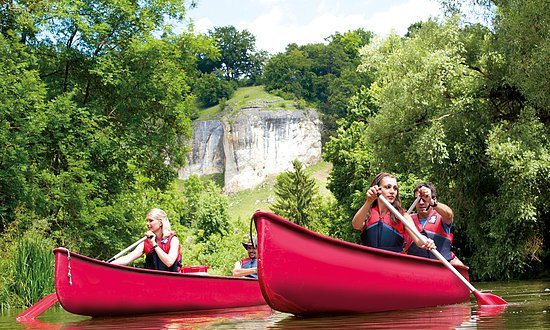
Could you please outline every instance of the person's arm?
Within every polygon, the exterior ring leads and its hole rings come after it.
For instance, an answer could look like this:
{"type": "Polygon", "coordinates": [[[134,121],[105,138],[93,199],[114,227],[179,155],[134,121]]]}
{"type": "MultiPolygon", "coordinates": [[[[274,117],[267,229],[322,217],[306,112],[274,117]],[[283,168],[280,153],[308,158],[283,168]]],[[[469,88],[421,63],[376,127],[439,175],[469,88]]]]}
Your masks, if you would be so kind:
{"type": "Polygon", "coordinates": [[[142,256],[144,249],[144,244],[142,241],[135,249],[129,253],[119,258],[114,260],[111,262],[112,264],[123,265],[127,265],[142,256]]]}
{"type": "Polygon", "coordinates": [[[241,277],[249,275],[256,274],[257,273],[257,269],[256,267],[252,268],[249,268],[245,269],[241,268],[241,262],[239,261],[237,261],[232,272],[232,275],[236,277],[241,277]]]}
{"type": "Polygon", "coordinates": [[[249,275],[256,274],[257,273],[257,269],[255,266],[254,268],[240,269],[234,269],[233,272],[233,276],[237,277],[241,277],[249,275]]]}
{"type": "Polygon", "coordinates": [[[422,187],[419,191],[420,193],[420,197],[431,207],[441,215],[443,220],[447,225],[451,225],[453,221],[453,212],[451,208],[445,204],[437,202],[437,199],[432,197],[430,189],[426,187],[422,187]]]}
{"type": "MultiPolygon", "coordinates": [[[[423,243],[421,239],[415,235],[414,235],[413,231],[408,228],[410,227],[405,225],[405,228],[409,235],[413,240],[415,244],[419,247],[427,250],[436,249],[436,246],[433,240],[424,236],[426,240],[426,243],[423,243]]],[[[411,227],[415,227],[414,222],[409,214],[405,213],[404,212],[403,216],[407,222],[411,227]]],[[[422,237],[423,235],[419,233],[422,237]]]]}
{"type": "Polygon", "coordinates": [[[168,267],[170,267],[175,263],[178,256],[179,240],[177,236],[175,236],[171,239],[169,252],[167,253],[163,250],[156,244],[153,246],[157,245],[157,246],[154,250],[157,254],[160,260],[168,267]]]}
{"type": "Polygon", "coordinates": [[[370,216],[370,212],[372,204],[376,200],[378,191],[378,186],[373,186],[367,190],[365,202],[361,208],[357,211],[352,221],[352,225],[354,229],[361,230],[364,228],[365,223],[367,223],[370,216]]]}
{"type": "Polygon", "coordinates": [[[435,205],[431,207],[433,207],[435,211],[436,211],[441,215],[442,219],[446,224],[450,226],[453,222],[453,212],[451,208],[445,204],[439,202],[435,203],[429,204],[431,205],[435,205]]]}

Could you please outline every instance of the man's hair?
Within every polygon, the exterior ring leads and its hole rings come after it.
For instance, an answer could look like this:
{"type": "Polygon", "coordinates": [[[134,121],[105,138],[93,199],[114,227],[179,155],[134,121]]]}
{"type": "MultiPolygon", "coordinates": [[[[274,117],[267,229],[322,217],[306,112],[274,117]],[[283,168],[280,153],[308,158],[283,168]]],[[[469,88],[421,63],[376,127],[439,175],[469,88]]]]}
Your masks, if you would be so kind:
{"type": "Polygon", "coordinates": [[[416,194],[416,193],[420,188],[425,187],[429,188],[431,191],[432,198],[438,199],[437,198],[437,192],[435,186],[430,182],[421,182],[414,188],[414,192],[412,193],[416,194]]]}

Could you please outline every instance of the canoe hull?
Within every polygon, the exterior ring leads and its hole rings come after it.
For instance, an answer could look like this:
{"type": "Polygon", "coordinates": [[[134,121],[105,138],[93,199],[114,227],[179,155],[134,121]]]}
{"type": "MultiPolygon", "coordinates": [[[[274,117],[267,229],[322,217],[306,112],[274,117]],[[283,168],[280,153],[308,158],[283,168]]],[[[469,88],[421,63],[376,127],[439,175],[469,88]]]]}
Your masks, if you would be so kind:
{"type": "MultiPolygon", "coordinates": [[[[258,233],[258,268],[261,290],[267,302],[273,309],[298,315],[356,313],[364,313],[454,304],[470,301],[469,289],[451,272],[437,261],[385,251],[338,240],[310,231],[271,213],[258,211],[254,216],[258,233]]],[[[468,279],[467,267],[458,267],[459,272],[468,279]]]]}
{"type": "Polygon", "coordinates": [[[91,316],[110,316],[148,314],[184,311],[191,311],[254,306],[265,304],[256,279],[165,272],[115,265],[77,254],[62,248],[55,248],[54,252],[55,256],[55,283],[58,300],[64,309],[75,314],[91,316]]]}

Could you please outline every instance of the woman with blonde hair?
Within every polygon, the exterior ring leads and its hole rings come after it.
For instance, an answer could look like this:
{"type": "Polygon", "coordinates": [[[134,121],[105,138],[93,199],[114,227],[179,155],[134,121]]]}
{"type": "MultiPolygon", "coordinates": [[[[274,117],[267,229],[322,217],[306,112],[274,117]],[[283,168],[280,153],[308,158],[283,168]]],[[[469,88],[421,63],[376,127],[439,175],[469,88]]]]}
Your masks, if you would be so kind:
{"type": "Polygon", "coordinates": [[[158,208],[153,208],[147,214],[146,219],[148,231],[144,234],[148,238],[138,245],[133,251],[122,257],[113,261],[112,264],[126,265],[132,262],[144,254],[146,255],[145,268],[158,270],[180,272],[182,264],[182,259],[179,240],[175,233],[171,231],[171,227],[166,212],[158,208]]]}

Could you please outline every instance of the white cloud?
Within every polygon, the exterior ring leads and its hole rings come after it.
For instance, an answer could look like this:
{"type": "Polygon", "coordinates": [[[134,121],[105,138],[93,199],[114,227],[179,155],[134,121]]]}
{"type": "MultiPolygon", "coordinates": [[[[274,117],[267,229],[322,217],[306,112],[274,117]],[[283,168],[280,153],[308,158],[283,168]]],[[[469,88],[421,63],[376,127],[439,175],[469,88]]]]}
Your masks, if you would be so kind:
{"type": "Polygon", "coordinates": [[[194,27],[196,32],[202,33],[206,33],[208,30],[213,28],[214,27],[214,23],[208,18],[201,18],[195,21],[194,20],[195,27],[194,27]]]}
{"type": "Polygon", "coordinates": [[[213,0],[204,0],[199,3],[205,5],[204,14],[195,19],[195,31],[204,32],[216,26],[222,26],[233,25],[240,30],[246,29],[256,36],[256,44],[258,48],[273,53],[284,51],[285,47],[290,43],[302,44],[324,42],[325,38],[337,32],[342,33],[360,28],[370,31],[382,36],[386,35],[393,30],[399,34],[403,35],[411,24],[441,14],[437,2],[433,0],[391,0],[387,1],[371,0],[316,0],[263,0],[255,2],[248,2],[247,11],[244,11],[246,1],[237,2],[224,6],[218,3],[218,7],[205,7],[215,5],[213,0]]]}
{"type": "Polygon", "coordinates": [[[377,13],[367,21],[368,30],[372,31],[379,35],[387,35],[390,31],[395,30],[398,34],[402,35],[406,33],[409,26],[414,23],[420,21],[424,21],[431,17],[439,16],[440,10],[437,4],[429,0],[409,0],[401,4],[392,7],[386,11],[377,13]]]}

